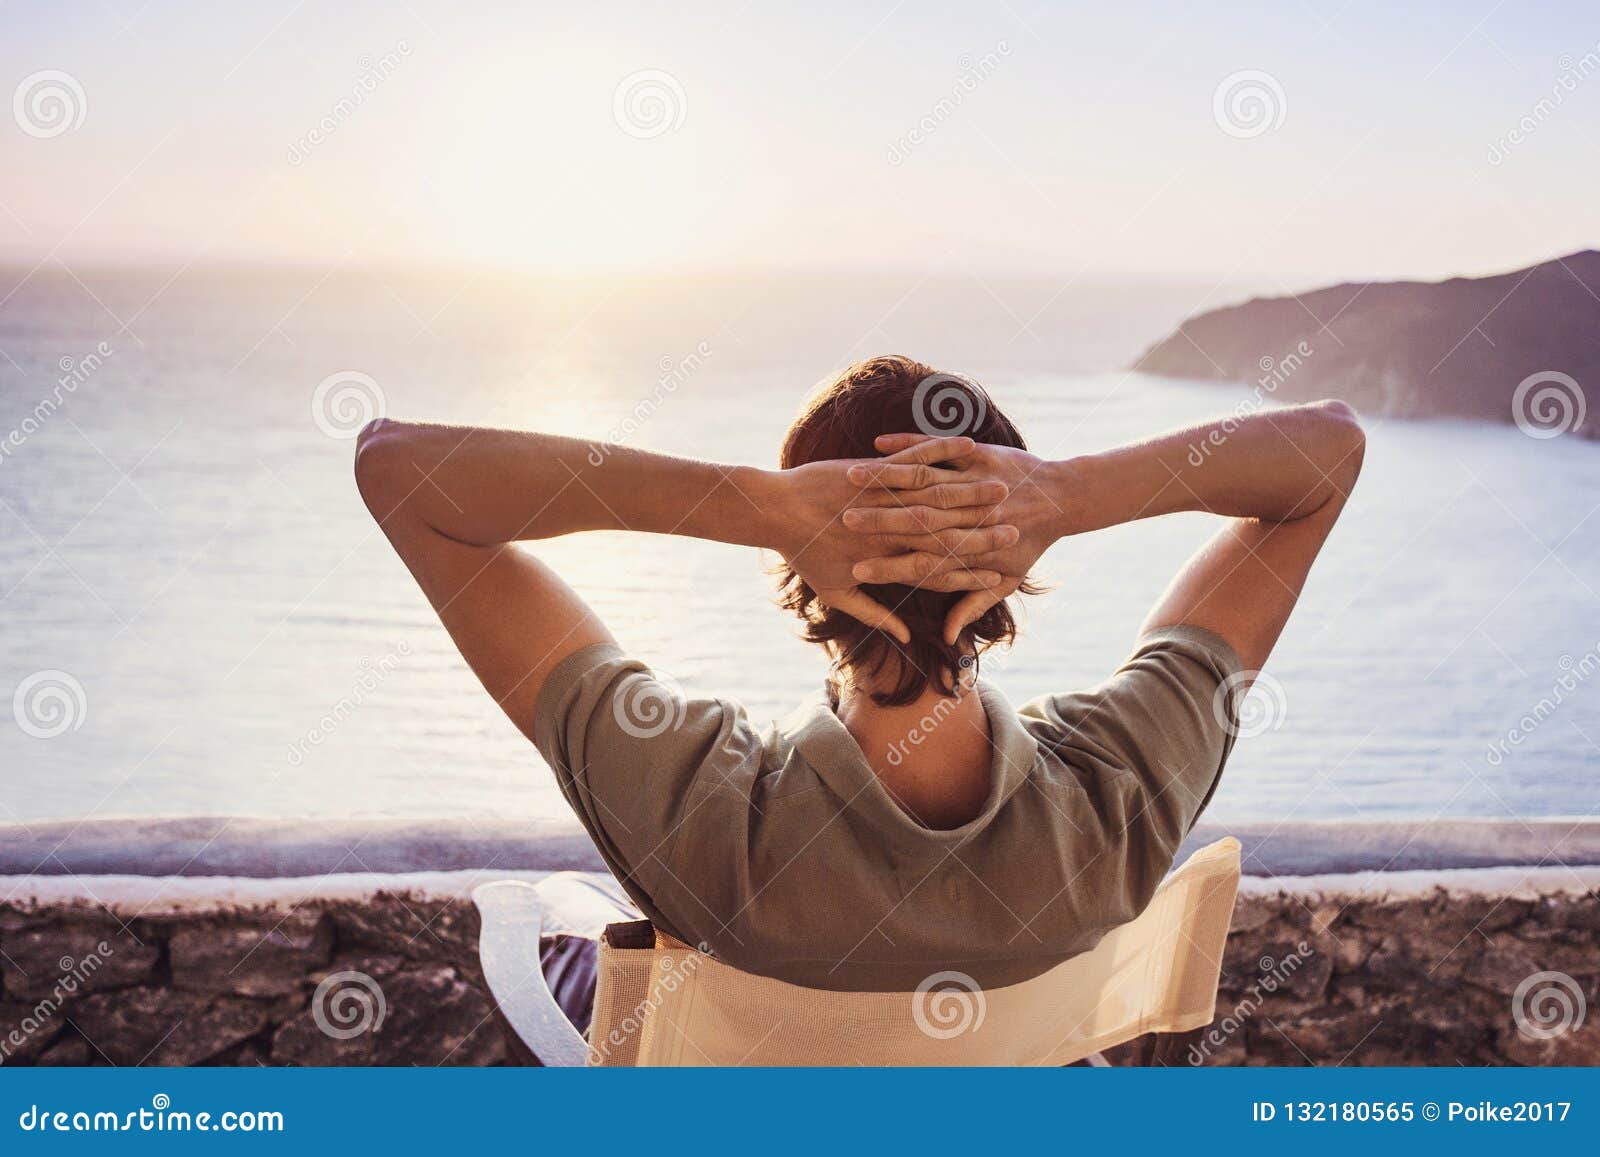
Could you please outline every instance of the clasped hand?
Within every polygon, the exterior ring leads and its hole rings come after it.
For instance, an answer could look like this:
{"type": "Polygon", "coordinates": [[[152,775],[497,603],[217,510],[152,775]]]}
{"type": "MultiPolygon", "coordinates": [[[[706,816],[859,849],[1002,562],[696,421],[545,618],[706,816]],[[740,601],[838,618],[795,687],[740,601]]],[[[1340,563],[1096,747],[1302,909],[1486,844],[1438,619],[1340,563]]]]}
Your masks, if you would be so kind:
{"type": "Polygon", "coordinates": [[[1056,507],[1038,477],[1047,464],[1027,451],[975,442],[968,437],[934,437],[910,433],[879,436],[874,445],[885,458],[819,462],[780,472],[784,501],[776,548],[823,602],[907,643],[910,633],[898,615],[863,590],[863,585],[898,584],[944,592],[966,592],[950,609],[944,628],[945,641],[953,644],[963,629],[1016,590],[1054,537],[1056,507]]]}

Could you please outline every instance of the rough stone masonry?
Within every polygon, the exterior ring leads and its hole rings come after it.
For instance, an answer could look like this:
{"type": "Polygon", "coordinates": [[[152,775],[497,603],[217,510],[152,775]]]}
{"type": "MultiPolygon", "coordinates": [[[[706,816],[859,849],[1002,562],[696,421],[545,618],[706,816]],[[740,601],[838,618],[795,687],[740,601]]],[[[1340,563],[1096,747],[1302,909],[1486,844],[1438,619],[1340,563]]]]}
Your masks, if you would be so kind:
{"type": "MultiPolygon", "coordinates": [[[[364,895],[296,898],[297,902],[176,907],[96,903],[85,898],[0,903],[0,1063],[54,1065],[494,1065],[508,1058],[477,963],[477,912],[467,897],[373,888],[364,895]],[[347,973],[366,977],[381,994],[382,1020],[360,988],[326,994],[347,973]]],[[[1248,881],[1235,910],[1212,1027],[1178,1064],[1345,1064],[1600,1065],[1600,892],[1588,883],[1418,887],[1387,888],[1368,877],[1324,877],[1314,882],[1248,881]],[[1527,988],[1542,973],[1565,978],[1527,988]]]]}

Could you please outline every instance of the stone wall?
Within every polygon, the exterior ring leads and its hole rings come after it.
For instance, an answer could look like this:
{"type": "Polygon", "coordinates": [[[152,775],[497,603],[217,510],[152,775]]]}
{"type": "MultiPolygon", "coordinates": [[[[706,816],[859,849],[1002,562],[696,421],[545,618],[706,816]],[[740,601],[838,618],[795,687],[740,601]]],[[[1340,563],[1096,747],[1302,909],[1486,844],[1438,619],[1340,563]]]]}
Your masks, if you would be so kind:
{"type": "Polygon", "coordinates": [[[112,911],[90,904],[0,905],[0,1060],[21,1064],[217,1065],[488,1065],[502,1062],[506,1056],[476,960],[477,915],[469,899],[377,894],[358,900],[310,900],[285,912],[277,907],[148,915],[112,911]],[[383,1021],[372,1029],[346,1034],[375,1018],[361,1008],[372,996],[338,978],[343,972],[369,976],[383,994],[383,1021]],[[318,985],[335,978],[314,1005],[318,985]]]}
{"type": "MultiPolygon", "coordinates": [[[[1485,881],[1445,888],[1414,880],[1394,889],[1367,877],[1357,889],[1337,879],[1312,887],[1247,880],[1236,907],[1219,989],[1217,1019],[1186,1059],[1191,1063],[1291,1065],[1600,1065],[1600,908],[1600,890],[1591,870],[1589,881],[1568,880],[1540,887],[1485,881]]],[[[1437,876],[1482,877],[1492,873],[1460,872],[1437,876]]]]}
{"type": "MultiPolygon", "coordinates": [[[[424,1064],[489,1065],[507,1058],[476,961],[477,913],[466,896],[471,880],[425,888],[366,879],[322,895],[303,881],[259,882],[293,886],[271,900],[227,890],[228,881],[148,881],[132,893],[79,877],[57,892],[0,902],[0,1061],[24,1064],[424,1064]],[[374,1023],[372,995],[340,974],[361,974],[382,992],[382,1023],[374,1023]]],[[[1544,971],[1564,977],[1536,983],[1523,992],[1524,1023],[1536,1029],[1566,1008],[1600,1008],[1600,877],[1498,870],[1506,874],[1462,872],[1244,882],[1224,965],[1216,1022],[1180,1064],[1600,1064],[1600,1030],[1589,1017],[1546,1039],[1519,1032],[1514,1013],[1519,988],[1544,971]]]]}

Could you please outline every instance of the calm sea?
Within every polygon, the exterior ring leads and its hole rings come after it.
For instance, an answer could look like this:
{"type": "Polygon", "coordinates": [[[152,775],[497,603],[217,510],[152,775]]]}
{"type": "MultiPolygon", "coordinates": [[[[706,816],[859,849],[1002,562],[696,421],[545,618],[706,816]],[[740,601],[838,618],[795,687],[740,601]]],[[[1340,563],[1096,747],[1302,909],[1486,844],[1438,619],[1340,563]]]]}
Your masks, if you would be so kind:
{"type": "MultiPolygon", "coordinates": [[[[540,759],[479,689],[362,506],[349,478],[355,411],[316,410],[316,387],[332,374],[364,374],[392,416],[531,426],[742,462],[769,463],[801,395],[830,369],[863,354],[898,350],[980,376],[1041,452],[1075,453],[1232,408],[1246,390],[1089,371],[1126,362],[1204,298],[1208,287],[1000,285],[965,279],[752,276],[614,283],[516,283],[469,272],[226,273],[167,270],[75,277],[49,269],[4,271],[0,337],[0,687],[14,711],[0,715],[0,821],[97,815],[498,816],[550,814],[564,808],[540,759]]],[[[1512,426],[1372,422],[1366,475],[1283,640],[1213,810],[1213,819],[1584,815],[1596,808],[1600,742],[1600,445],[1525,437],[1512,426]]],[[[771,581],[756,553],[703,543],[599,534],[540,547],[632,649],[694,690],[738,696],[758,720],[785,713],[821,679],[822,664],[771,604],[771,581]]],[[[1131,526],[1062,543],[1045,561],[1052,592],[1028,603],[1020,645],[985,668],[1014,701],[1099,680],[1123,657],[1145,610],[1210,526],[1196,515],[1131,526]]]]}

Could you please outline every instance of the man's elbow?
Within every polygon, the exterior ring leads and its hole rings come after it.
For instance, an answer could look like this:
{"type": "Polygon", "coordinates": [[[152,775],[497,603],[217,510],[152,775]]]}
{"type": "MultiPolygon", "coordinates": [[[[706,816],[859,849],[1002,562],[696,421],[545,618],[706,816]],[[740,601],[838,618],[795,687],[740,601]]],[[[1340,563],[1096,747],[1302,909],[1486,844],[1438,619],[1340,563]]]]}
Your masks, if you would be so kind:
{"type": "Polygon", "coordinates": [[[354,471],[357,487],[369,509],[380,521],[391,513],[401,503],[408,492],[404,476],[407,470],[410,456],[406,446],[406,424],[383,418],[377,418],[367,423],[357,436],[354,463],[354,471]]]}
{"type": "Polygon", "coordinates": [[[1320,414],[1326,426],[1326,438],[1328,465],[1325,471],[1343,495],[1348,496],[1359,477],[1364,459],[1366,436],[1357,413],[1347,402],[1339,399],[1326,399],[1313,404],[1320,414]]]}

